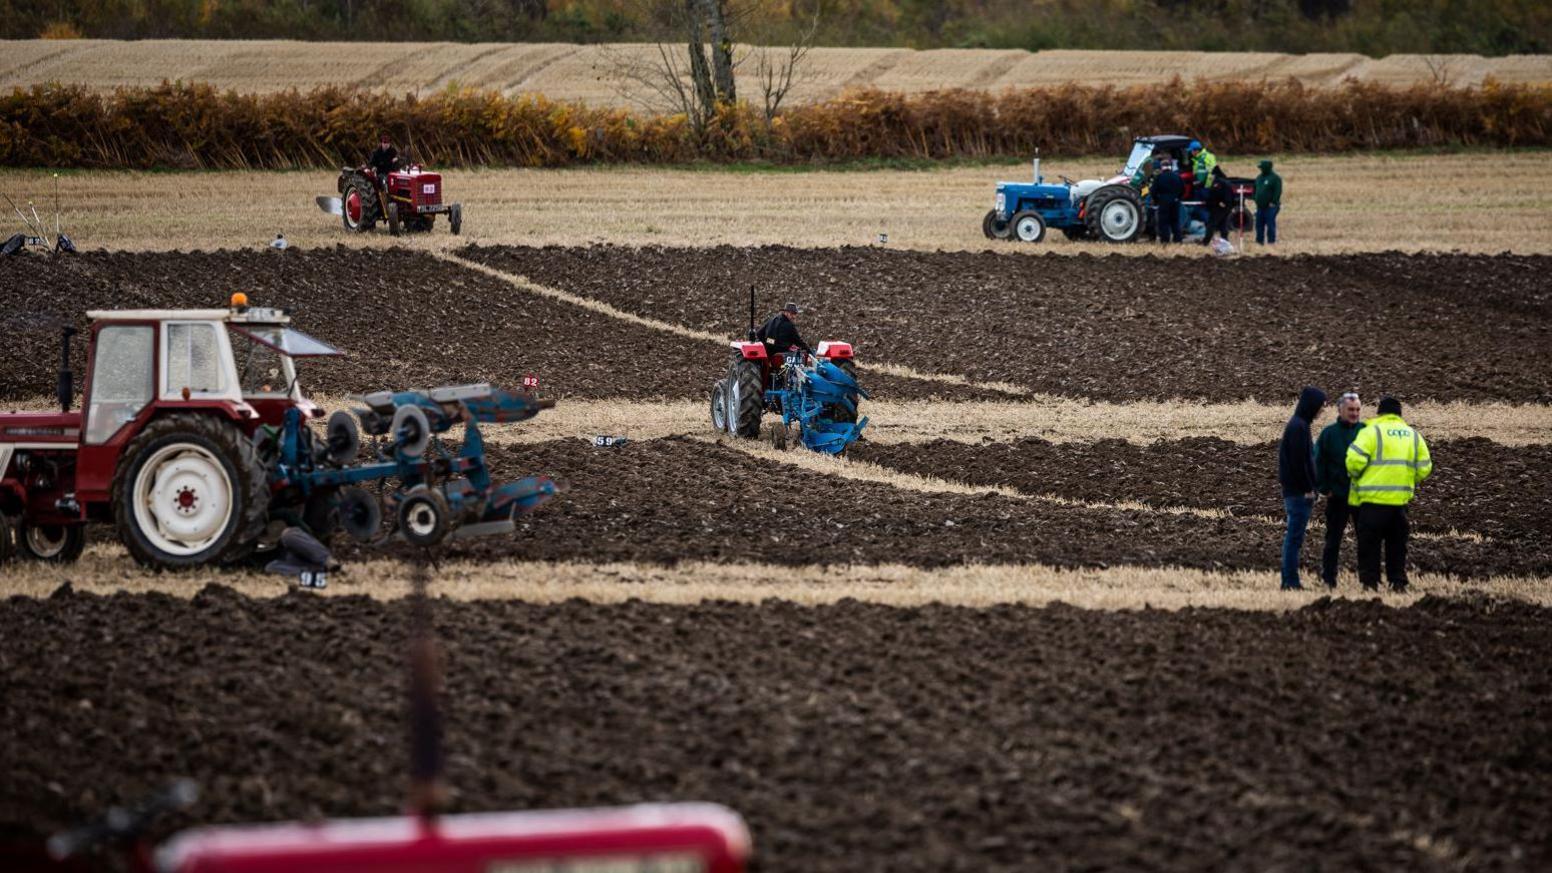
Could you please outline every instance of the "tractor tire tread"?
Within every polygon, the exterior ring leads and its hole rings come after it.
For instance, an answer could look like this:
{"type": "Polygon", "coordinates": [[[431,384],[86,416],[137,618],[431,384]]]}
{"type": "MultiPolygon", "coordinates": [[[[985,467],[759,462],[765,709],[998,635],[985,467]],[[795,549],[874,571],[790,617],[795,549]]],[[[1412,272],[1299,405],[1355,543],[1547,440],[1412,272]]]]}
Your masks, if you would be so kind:
{"type": "Polygon", "coordinates": [[[732,367],[731,378],[735,383],[738,393],[738,408],[734,411],[736,415],[735,427],[737,436],[747,438],[757,438],[759,434],[761,417],[764,410],[764,397],[763,368],[758,361],[745,360],[740,357],[732,367]]]}
{"type": "Polygon", "coordinates": [[[1126,185],[1116,184],[1099,188],[1088,196],[1084,220],[1090,235],[1096,240],[1112,243],[1132,242],[1140,237],[1145,223],[1141,200],[1136,191],[1126,185]],[[1137,214],[1137,225],[1133,233],[1125,239],[1114,239],[1103,233],[1102,218],[1105,206],[1117,198],[1130,200],[1137,214]]]}
{"type": "Polygon", "coordinates": [[[270,494],[267,471],[259,457],[255,443],[234,426],[211,415],[179,413],[152,420],[126,447],[112,480],[111,503],[114,521],[121,540],[133,558],[140,564],[157,569],[179,569],[214,563],[225,563],[246,558],[263,533],[269,518],[270,494]],[[234,497],[239,517],[218,542],[195,556],[164,556],[135,534],[135,522],[128,498],[135,474],[149,449],[160,441],[181,435],[197,437],[221,454],[235,468],[234,497]]]}

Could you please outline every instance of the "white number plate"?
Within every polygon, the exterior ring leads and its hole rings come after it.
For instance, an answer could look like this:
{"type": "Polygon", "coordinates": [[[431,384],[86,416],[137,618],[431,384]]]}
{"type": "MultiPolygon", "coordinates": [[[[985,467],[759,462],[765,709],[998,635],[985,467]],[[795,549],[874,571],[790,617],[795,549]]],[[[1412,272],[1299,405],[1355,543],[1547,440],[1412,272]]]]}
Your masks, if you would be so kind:
{"type": "Polygon", "coordinates": [[[422,185],[423,194],[432,194],[436,193],[436,183],[427,183],[422,185]]]}

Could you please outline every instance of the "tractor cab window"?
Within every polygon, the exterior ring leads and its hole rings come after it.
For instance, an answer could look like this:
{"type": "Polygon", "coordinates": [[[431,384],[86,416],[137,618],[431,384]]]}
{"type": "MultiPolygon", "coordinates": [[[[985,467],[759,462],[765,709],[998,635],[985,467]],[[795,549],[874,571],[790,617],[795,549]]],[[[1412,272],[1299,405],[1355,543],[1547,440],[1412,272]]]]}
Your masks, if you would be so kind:
{"type": "Polygon", "coordinates": [[[1152,154],[1154,150],[1153,144],[1138,142],[1134,146],[1122,171],[1123,174],[1129,177],[1135,175],[1152,154]]]}
{"type": "Polygon", "coordinates": [[[220,394],[226,389],[222,350],[214,324],[206,323],[171,323],[165,324],[166,365],[164,369],[164,396],[180,396],[185,389],[192,394],[220,394]]]}
{"type": "Polygon", "coordinates": [[[152,398],[154,329],[147,325],[110,325],[100,329],[96,338],[85,439],[87,444],[98,445],[105,443],[121,428],[138,414],[152,398]]]}
{"type": "Polygon", "coordinates": [[[234,355],[241,392],[244,397],[285,397],[294,379],[295,370],[291,359],[269,343],[262,342],[243,332],[233,331],[239,341],[234,341],[234,355]]]}

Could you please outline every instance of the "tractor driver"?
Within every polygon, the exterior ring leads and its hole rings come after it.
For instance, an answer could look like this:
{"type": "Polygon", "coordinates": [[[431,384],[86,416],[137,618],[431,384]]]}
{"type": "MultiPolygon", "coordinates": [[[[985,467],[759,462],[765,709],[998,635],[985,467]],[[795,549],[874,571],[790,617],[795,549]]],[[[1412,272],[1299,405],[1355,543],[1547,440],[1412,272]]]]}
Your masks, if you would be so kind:
{"type": "Polygon", "coordinates": [[[794,348],[799,348],[812,354],[812,350],[800,336],[796,323],[800,310],[796,302],[787,302],[783,309],[770,319],[757,331],[756,338],[766,345],[769,354],[784,354],[794,348]]]}
{"type": "Polygon", "coordinates": [[[368,165],[376,172],[379,185],[386,185],[388,174],[398,169],[398,153],[388,134],[384,133],[380,137],[378,146],[371,154],[368,160],[368,165]]]}

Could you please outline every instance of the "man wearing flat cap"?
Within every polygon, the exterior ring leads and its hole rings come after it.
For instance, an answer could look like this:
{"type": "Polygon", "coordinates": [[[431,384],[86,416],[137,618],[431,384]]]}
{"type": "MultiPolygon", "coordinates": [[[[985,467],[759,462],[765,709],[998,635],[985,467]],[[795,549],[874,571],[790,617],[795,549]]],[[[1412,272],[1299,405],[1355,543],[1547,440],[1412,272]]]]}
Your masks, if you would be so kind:
{"type": "Polygon", "coordinates": [[[811,349],[800,336],[796,323],[800,310],[796,302],[787,302],[783,309],[767,321],[756,333],[758,341],[764,343],[768,354],[785,354],[795,348],[813,353],[811,349]]]}

